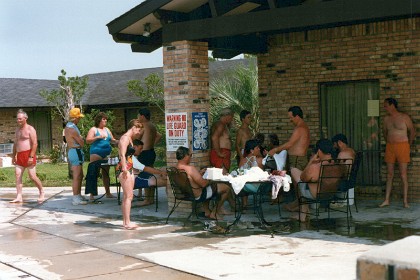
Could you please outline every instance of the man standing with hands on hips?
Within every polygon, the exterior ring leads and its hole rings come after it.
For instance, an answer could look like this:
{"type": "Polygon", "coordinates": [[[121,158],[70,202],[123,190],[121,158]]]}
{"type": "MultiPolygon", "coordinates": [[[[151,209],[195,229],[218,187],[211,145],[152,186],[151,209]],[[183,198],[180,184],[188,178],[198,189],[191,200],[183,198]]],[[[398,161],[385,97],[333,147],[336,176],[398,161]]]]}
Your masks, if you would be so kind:
{"type": "Polygon", "coordinates": [[[31,125],[27,124],[28,114],[21,109],[19,109],[17,113],[17,122],[19,127],[16,129],[13,150],[12,162],[15,166],[16,187],[17,197],[9,203],[23,203],[22,191],[23,185],[22,180],[23,174],[26,168],[28,169],[29,178],[34,182],[39,191],[38,203],[44,202],[44,193],[42,184],[36,173],[36,151],[38,146],[36,130],[31,125]]]}

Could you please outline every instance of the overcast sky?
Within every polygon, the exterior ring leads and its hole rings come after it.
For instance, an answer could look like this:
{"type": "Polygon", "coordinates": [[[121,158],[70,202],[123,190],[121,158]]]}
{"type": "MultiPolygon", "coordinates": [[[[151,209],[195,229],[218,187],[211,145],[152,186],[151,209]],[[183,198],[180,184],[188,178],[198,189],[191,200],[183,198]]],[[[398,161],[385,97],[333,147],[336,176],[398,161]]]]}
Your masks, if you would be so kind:
{"type": "Polygon", "coordinates": [[[142,2],[144,0],[0,0],[0,78],[14,78],[47,79],[56,80],[62,68],[66,71],[68,76],[81,76],[87,74],[154,67],[162,66],[162,48],[150,54],[132,53],[129,44],[115,43],[108,31],[106,24],[142,2]]]}

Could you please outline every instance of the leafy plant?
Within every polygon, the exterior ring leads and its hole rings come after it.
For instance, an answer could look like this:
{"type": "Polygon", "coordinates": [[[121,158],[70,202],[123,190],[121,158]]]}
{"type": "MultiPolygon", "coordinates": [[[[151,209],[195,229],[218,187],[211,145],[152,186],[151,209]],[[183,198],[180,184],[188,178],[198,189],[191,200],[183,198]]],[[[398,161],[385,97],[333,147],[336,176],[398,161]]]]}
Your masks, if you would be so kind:
{"type": "Polygon", "coordinates": [[[237,127],[242,123],[240,122],[239,113],[243,110],[249,110],[253,117],[253,122],[250,129],[254,132],[258,132],[259,126],[259,119],[258,80],[258,74],[256,65],[249,59],[249,66],[244,65],[240,65],[230,72],[226,73],[223,77],[214,79],[210,84],[210,114],[213,120],[217,120],[220,115],[220,111],[225,108],[230,108],[235,114],[234,120],[237,127]]]}
{"type": "Polygon", "coordinates": [[[61,116],[62,120],[67,121],[69,118],[69,111],[77,105],[79,105],[82,111],[82,105],[81,101],[84,94],[86,90],[88,83],[88,77],[66,77],[66,72],[63,70],[61,70],[61,75],[57,77],[60,84],[60,89],[46,90],[42,89],[39,94],[46,100],[48,104],[54,106],[55,110],[52,111],[52,117],[61,116]]]}
{"type": "Polygon", "coordinates": [[[54,145],[52,149],[49,154],[50,161],[52,164],[56,164],[61,161],[61,150],[59,146],[58,145],[54,145]]]}
{"type": "Polygon", "coordinates": [[[156,73],[152,73],[143,80],[145,81],[135,80],[130,80],[127,84],[128,90],[137,96],[140,97],[142,102],[147,102],[151,105],[157,106],[163,113],[165,112],[164,105],[164,86],[162,78],[156,73]]]}

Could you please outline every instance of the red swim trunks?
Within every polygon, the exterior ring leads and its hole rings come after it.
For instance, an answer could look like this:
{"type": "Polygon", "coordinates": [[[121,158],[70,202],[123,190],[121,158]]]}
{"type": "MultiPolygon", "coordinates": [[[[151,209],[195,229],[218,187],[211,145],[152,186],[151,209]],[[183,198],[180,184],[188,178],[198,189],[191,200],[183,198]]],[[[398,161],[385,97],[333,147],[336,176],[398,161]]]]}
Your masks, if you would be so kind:
{"type": "Polygon", "coordinates": [[[394,162],[403,163],[409,163],[410,161],[410,146],[408,142],[403,142],[399,143],[387,143],[386,146],[385,154],[385,158],[384,158],[386,163],[396,163],[394,162]]]}
{"type": "Polygon", "coordinates": [[[17,156],[16,165],[20,166],[25,167],[35,166],[36,164],[36,154],[33,158],[33,164],[31,165],[28,163],[31,150],[26,150],[28,151],[17,152],[17,156]]]}
{"type": "Polygon", "coordinates": [[[217,155],[217,151],[212,149],[210,153],[210,162],[213,167],[219,168],[223,168],[223,166],[229,171],[231,164],[231,151],[227,149],[222,148],[221,147],[220,152],[224,154],[225,156],[226,157],[222,158],[217,155]]]}

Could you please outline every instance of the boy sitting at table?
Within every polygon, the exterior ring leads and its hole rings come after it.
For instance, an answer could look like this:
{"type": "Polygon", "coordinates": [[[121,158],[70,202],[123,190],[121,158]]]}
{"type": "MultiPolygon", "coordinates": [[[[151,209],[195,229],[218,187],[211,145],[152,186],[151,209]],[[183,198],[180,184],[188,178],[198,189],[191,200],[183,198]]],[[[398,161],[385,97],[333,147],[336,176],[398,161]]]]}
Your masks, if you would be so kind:
{"type": "Polygon", "coordinates": [[[230,193],[230,187],[227,185],[222,183],[218,183],[216,189],[214,190],[211,185],[209,180],[203,179],[202,175],[198,169],[190,164],[191,160],[192,154],[188,148],[180,146],[176,152],[176,158],[178,161],[176,168],[184,170],[187,174],[196,200],[196,202],[202,202],[205,213],[205,216],[211,219],[222,219],[221,214],[225,213],[222,207],[224,203],[228,198],[230,193]],[[220,198],[216,206],[211,211],[209,208],[209,199],[217,193],[220,198]]]}
{"type": "MultiPolygon", "coordinates": [[[[165,169],[157,169],[150,167],[145,166],[140,162],[138,162],[137,158],[133,156],[133,166],[134,170],[133,171],[134,175],[136,175],[134,183],[134,189],[143,188],[148,188],[152,186],[167,186],[167,175],[165,169]],[[136,176],[141,172],[150,175],[146,178],[136,176]]],[[[143,148],[143,142],[136,138],[133,142],[133,147],[135,151],[134,154],[136,156],[140,154],[143,148]]],[[[148,201],[147,199],[139,204],[139,206],[144,206],[149,205],[154,203],[154,201],[148,201]]]]}

